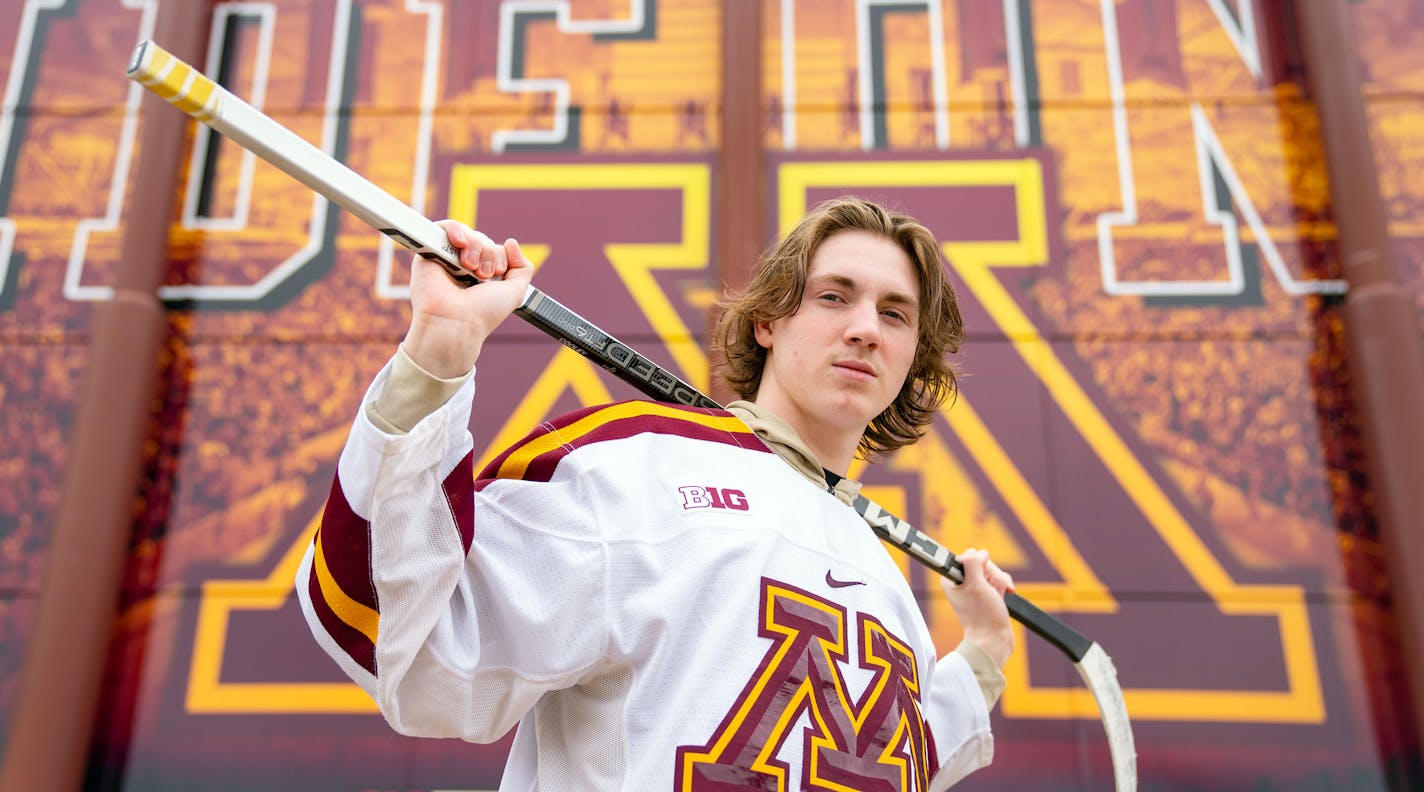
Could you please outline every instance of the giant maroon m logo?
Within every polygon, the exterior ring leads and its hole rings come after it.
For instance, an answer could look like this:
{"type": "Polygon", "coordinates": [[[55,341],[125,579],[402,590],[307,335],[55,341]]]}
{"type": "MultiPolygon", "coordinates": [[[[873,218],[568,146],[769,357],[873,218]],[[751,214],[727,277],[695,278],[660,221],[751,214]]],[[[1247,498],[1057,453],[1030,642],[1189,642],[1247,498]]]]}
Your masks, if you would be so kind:
{"type": "Polygon", "coordinates": [[[678,789],[684,792],[742,789],[786,790],[789,765],[779,756],[801,714],[807,714],[811,725],[805,732],[800,789],[924,790],[930,773],[937,764],[918,703],[919,687],[914,651],[870,616],[857,614],[859,666],[875,674],[857,701],[851,702],[840,668],[847,658],[845,608],[786,584],[763,578],[759,634],[773,643],[740,696],[705,745],[679,748],[676,774],[678,789]]]}

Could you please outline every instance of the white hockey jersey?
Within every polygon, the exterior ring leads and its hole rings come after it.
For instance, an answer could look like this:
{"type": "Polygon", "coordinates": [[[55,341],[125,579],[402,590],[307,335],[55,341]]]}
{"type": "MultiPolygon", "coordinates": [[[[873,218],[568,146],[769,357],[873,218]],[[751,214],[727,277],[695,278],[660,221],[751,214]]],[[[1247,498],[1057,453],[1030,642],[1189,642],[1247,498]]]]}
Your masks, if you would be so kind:
{"type": "MultiPolygon", "coordinates": [[[[404,734],[494,741],[519,724],[500,790],[940,790],[989,761],[993,752],[986,703],[969,665],[956,653],[939,660],[917,603],[897,566],[855,512],[795,472],[730,413],[636,401],[586,409],[543,424],[475,475],[470,423],[473,381],[403,435],[384,433],[361,410],[344,451],[323,521],[297,575],[300,604],[317,641],[374,699],[393,728],[404,734]]],[[[389,366],[366,394],[368,403],[383,385],[389,366]]]]}

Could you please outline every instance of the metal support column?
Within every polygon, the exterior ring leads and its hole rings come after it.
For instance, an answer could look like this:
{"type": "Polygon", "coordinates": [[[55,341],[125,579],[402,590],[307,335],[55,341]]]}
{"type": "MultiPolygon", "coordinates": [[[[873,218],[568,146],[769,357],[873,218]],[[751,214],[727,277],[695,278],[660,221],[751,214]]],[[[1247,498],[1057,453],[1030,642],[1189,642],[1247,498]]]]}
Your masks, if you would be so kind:
{"type": "Polygon", "coordinates": [[[1412,712],[1419,728],[1420,750],[1424,755],[1424,579],[1418,572],[1424,565],[1424,349],[1418,312],[1400,281],[1380,193],[1361,84],[1350,9],[1345,0],[1296,0],[1294,7],[1307,67],[1311,95],[1317,108],[1330,185],[1331,205],[1338,231],[1338,251],[1349,286],[1343,316],[1355,406],[1362,432],[1367,469],[1392,586],[1393,603],[1411,689],[1412,712]]]}
{"type": "MultiPolygon", "coordinates": [[[[168,333],[167,318],[156,293],[167,271],[167,246],[187,117],[146,91],[139,159],[132,171],[139,180],[124,214],[122,256],[114,299],[96,308],[85,380],[69,445],[61,501],[46,561],[44,582],[9,729],[4,763],[0,770],[0,791],[78,790],[84,776],[131,529],[136,494],[152,412],[161,351],[168,333]]],[[[211,12],[209,0],[171,0],[160,7],[154,38],[182,59],[200,63],[211,12]]],[[[125,62],[113,64],[113,79],[122,80],[125,62]]]]}
{"type": "MultiPolygon", "coordinates": [[[[739,292],[747,283],[750,270],[765,244],[766,184],[762,152],[761,63],[762,47],[761,2],[757,0],[724,0],[723,9],[721,113],[720,118],[720,152],[716,177],[717,247],[719,253],[715,268],[719,288],[739,292]]],[[[714,379],[711,396],[722,404],[736,397],[723,383],[714,379]]],[[[710,311],[709,327],[714,327],[720,310],[710,311]]]]}

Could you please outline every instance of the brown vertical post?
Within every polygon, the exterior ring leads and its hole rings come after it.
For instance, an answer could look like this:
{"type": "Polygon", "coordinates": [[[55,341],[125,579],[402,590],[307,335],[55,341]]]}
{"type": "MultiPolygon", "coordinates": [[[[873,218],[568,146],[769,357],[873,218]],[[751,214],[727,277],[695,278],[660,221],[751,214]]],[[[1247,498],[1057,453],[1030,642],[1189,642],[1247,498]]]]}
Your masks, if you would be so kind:
{"type": "Polygon", "coordinates": [[[1412,712],[1420,729],[1420,749],[1424,752],[1424,575],[1424,484],[1424,347],[1418,315],[1409,294],[1401,287],[1378,184],[1362,91],[1351,14],[1344,0],[1296,0],[1294,7],[1327,162],[1332,208],[1338,231],[1338,250],[1349,286],[1343,313],[1354,399],[1361,429],[1368,473],[1390,576],[1394,606],[1411,687],[1412,712]]]}
{"type": "MultiPolygon", "coordinates": [[[[737,293],[746,285],[749,270],[765,243],[764,226],[766,200],[762,150],[761,78],[761,20],[762,3],[757,0],[724,0],[723,9],[721,112],[720,119],[720,155],[717,174],[717,276],[723,288],[737,293]]],[[[713,381],[712,398],[724,403],[736,397],[722,382],[713,381]]],[[[710,324],[714,328],[719,311],[713,309],[710,324]]]]}
{"type": "MultiPolygon", "coordinates": [[[[0,785],[2,792],[79,790],[84,774],[132,522],[134,501],[152,409],[159,355],[168,331],[165,311],[155,295],[166,273],[168,232],[187,117],[150,93],[144,100],[139,160],[131,172],[141,175],[125,215],[121,262],[115,296],[96,310],[85,382],[69,447],[61,501],[47,557],[45,577],[10,727],[0,785]]],[[[200,63],[210,15],[209,1],[179,0],[162,3],[154,38],[182,59],[200,63]]],[[[121,80],[128,54],[112,68],[121,80]]]]}

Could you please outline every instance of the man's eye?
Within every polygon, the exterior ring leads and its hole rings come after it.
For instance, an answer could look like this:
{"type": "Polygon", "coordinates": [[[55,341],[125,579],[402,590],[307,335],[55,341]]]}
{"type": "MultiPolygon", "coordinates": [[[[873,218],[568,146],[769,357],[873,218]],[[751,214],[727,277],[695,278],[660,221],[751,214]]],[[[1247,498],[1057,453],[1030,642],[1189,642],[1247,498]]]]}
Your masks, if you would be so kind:
{"type": "Polygon", "coordinates": [[[837,302],[842,302],[843,300],[839,295],[830,293],[820,295],[820,299],[828,301],[837,302]]]}

